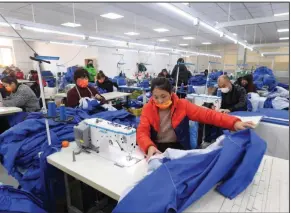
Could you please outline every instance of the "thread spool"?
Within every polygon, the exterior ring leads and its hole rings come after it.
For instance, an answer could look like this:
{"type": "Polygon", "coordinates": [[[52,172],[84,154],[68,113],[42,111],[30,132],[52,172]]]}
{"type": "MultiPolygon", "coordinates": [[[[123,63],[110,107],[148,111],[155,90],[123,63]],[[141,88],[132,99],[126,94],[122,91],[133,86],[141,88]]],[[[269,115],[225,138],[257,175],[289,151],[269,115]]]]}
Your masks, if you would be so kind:
{"type": "Polygon", "coordinates": [[[48,117],[56,117],[56,105],[54,101],[49,101],[48,104],[48,115],[47,113],[48,117]]]}
{"type": "Polygon", "coordinates": [[[66,111],[65,105],[62,104],[62,106],[61,104],[59,108],[60,112],[60,121],[66,121],[67,120],[66,111]]]}

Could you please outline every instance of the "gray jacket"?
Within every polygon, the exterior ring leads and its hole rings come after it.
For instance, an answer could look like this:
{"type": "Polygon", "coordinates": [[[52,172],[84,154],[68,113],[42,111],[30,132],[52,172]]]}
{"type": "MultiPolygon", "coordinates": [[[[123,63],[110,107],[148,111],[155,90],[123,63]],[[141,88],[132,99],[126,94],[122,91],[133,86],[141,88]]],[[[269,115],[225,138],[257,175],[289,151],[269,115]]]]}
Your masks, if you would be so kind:
{"type": "Polygon", "coordinates": [[[23,109],[24,111],[29,112],[34,112],[40,110],[39,101],[35,94],[30,87],[24,84],[20,84],[17,89],[15,93],[13,93],[7,98],[3,100],[3,106],[8,107],[18,107],[23,109]]]}

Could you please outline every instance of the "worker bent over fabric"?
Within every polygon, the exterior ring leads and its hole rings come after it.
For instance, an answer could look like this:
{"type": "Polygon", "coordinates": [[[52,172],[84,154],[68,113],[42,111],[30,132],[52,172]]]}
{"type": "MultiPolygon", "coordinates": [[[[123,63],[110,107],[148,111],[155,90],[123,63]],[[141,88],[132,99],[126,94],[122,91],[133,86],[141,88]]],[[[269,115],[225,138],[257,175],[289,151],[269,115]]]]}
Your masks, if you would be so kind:
{"type": "Polygon", "coordinates": [[[80,68],[75,71],[74,75],[74,79],[76,83],[75,87],[68,91],[67,96],[67,102],[65,106],[74,108],[80,105],[79,104],[80,99],[87,97],[90,98],[95,98],[103,104],[106,102],[105,98],[99,94],[97,90],[95,88],[88,85],[89,81],[89,75],[88,71],[82,68],[80,68]]]}
{"type": "Polygon", "coordinates": [[[152,81],[151,86],[152,97],[148,103],[144,106],[137,131],[137,142],[139,146],[147,155],[147,160],[153,155],[163,152],[168,148],[183,149],[190,149],[190,144],[189,121],[190,120],[213,125],[231,130],[242,130],[246,128],[253,128],[254,124],[251,122],[242,122],[239,118],[195,105],[184,99],[179,99],[176,94],[172,93],[172,88],[168,79],[164,78],[157,78],[152,81]]]}

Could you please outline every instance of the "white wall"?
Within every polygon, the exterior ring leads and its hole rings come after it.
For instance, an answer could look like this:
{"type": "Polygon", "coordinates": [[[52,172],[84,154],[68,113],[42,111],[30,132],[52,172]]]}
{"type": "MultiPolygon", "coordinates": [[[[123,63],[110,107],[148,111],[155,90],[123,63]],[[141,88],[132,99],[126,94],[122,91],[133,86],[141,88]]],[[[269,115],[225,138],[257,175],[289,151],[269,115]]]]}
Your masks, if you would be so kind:
{"type": "MultiPolygon", "coordinates": [[[[121,50],[117,51],[117,49],[101,47],[100,48],[94,47],[90,47],[86,48],[77,46],[69,46],[56,44],[52,44],[40,42],[29,42],[39,55],[50,56],[56,56],[60,57],[60,61],[51,61],[51,64],[43,64],[43,70],[51,70],[54,74],[58,71],[66,71],[66,67],[77,65],[84,66],[84,60],[87,58],[97,58],[97,70],[103,70],[110,78],[115,76],[120,72],[116,64],[120,61],[127,63],[120,68],[125,72],[128,77],[132,77],[137,70],[137,66],[136,63],[146,63],[151,64],[146,66],[149,73],[154,73],[158,74],[164,67],[171,70],[176,63],[178,56],[174,55],[170,56],[162,55],[157,55],[145,53],[139,53],[121,50]],[[55,64],[64,64],[65,67],[58,68],[55,64]],[[119,55],[123,53],[123,57],[119,55]]],[[[29,58],[34,53],[21,41],[13,41],[14,50],[15,50],[16,65],[26,73],[35,66],[29,58]]]]}
{"type": "MultiPolygon", "coordinates": [[[[33,52],[23,41],[19,40],[13,40],[13,47],[14,53],[15,65],[27,73],[30,70],[34,68],[33,63],[30,59],[30,58],[28,57],[33,56],[33,52]]],[[[28,42],[29,45],[33,46],[33,42],[28,42]]]]}

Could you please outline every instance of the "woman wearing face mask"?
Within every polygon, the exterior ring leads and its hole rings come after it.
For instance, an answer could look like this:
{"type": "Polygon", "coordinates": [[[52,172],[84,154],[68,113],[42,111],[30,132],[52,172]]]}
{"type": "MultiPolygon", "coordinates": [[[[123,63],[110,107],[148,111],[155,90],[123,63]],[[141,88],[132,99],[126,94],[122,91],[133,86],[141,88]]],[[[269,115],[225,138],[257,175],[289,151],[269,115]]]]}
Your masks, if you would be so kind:
{"type": "Polygon", "coordinates": [[[97,74],[97,72],[93,65],[93,60],[90,59],[90,61],[89,59],[85,68],[88,72],[89,74],[89,82],[94,83],[95,83],[95,79],[97,74]]]}
{"type": "Polygon", "coordinates": [[[38,99],[35,94],[30,87],[24,84],[18,84],[18,82],[16,78],[11,76],[7,76],[2,79],[2,82],[3,86],[9,95],[7,98],[2,101],[2,105],[6,107],[18,107],[23,109],[21,110],[28,112],[32,112],[39,111],[40,109],[39,103],[38,99]]]}
{"type": "Polygon", "coordinates": [[[107,91],[108,92],[113,92],[113,86],[117,88],[118,90],[118,86],[117,83],[115,83],[109,80],[109,78],[103,73],[104,72],[100,70],[98,74],[97,75],[97,83],[96,83],[98,87],[102,89],[107,91]]]}
{"type": "Polygon", "coordinates": [[[70,90],[68,91],[67,96],[66,106],[74,108],[78,106],[79,106],[79,100],[84,97],[95,98],[100,101],[101,101],[101,105],[102,104],[106,102],[104,97],[100,95],[96,89],[94,87],[88,86],[89,80],[88,81],[89,77],[88,71],[82,68],[80,68],[76,70],[74,74],[74,79],[76,83],[76,86],[70,90]]]}
{"type": "Polygon", "coordinates": [[[140,148],[147,154],[147,158],[150,158],[153,154],[164,152],[167,148],[186,149],[190,149],[189,120],[196,121],[206,124],[210,124],[224,128],[234,130],[241,130],[250,127],[250,128],[254,127],[254,124],[249,122],[241,122],[238,118],[195,105],[184,99],[179,99],[176,94],[172,93],[171,85],[168,79],[164,78],[157,78],[152,81],[151,86],[152,97],[148,103],[144,106],[137,131],[137,142],[140,148]]]}

